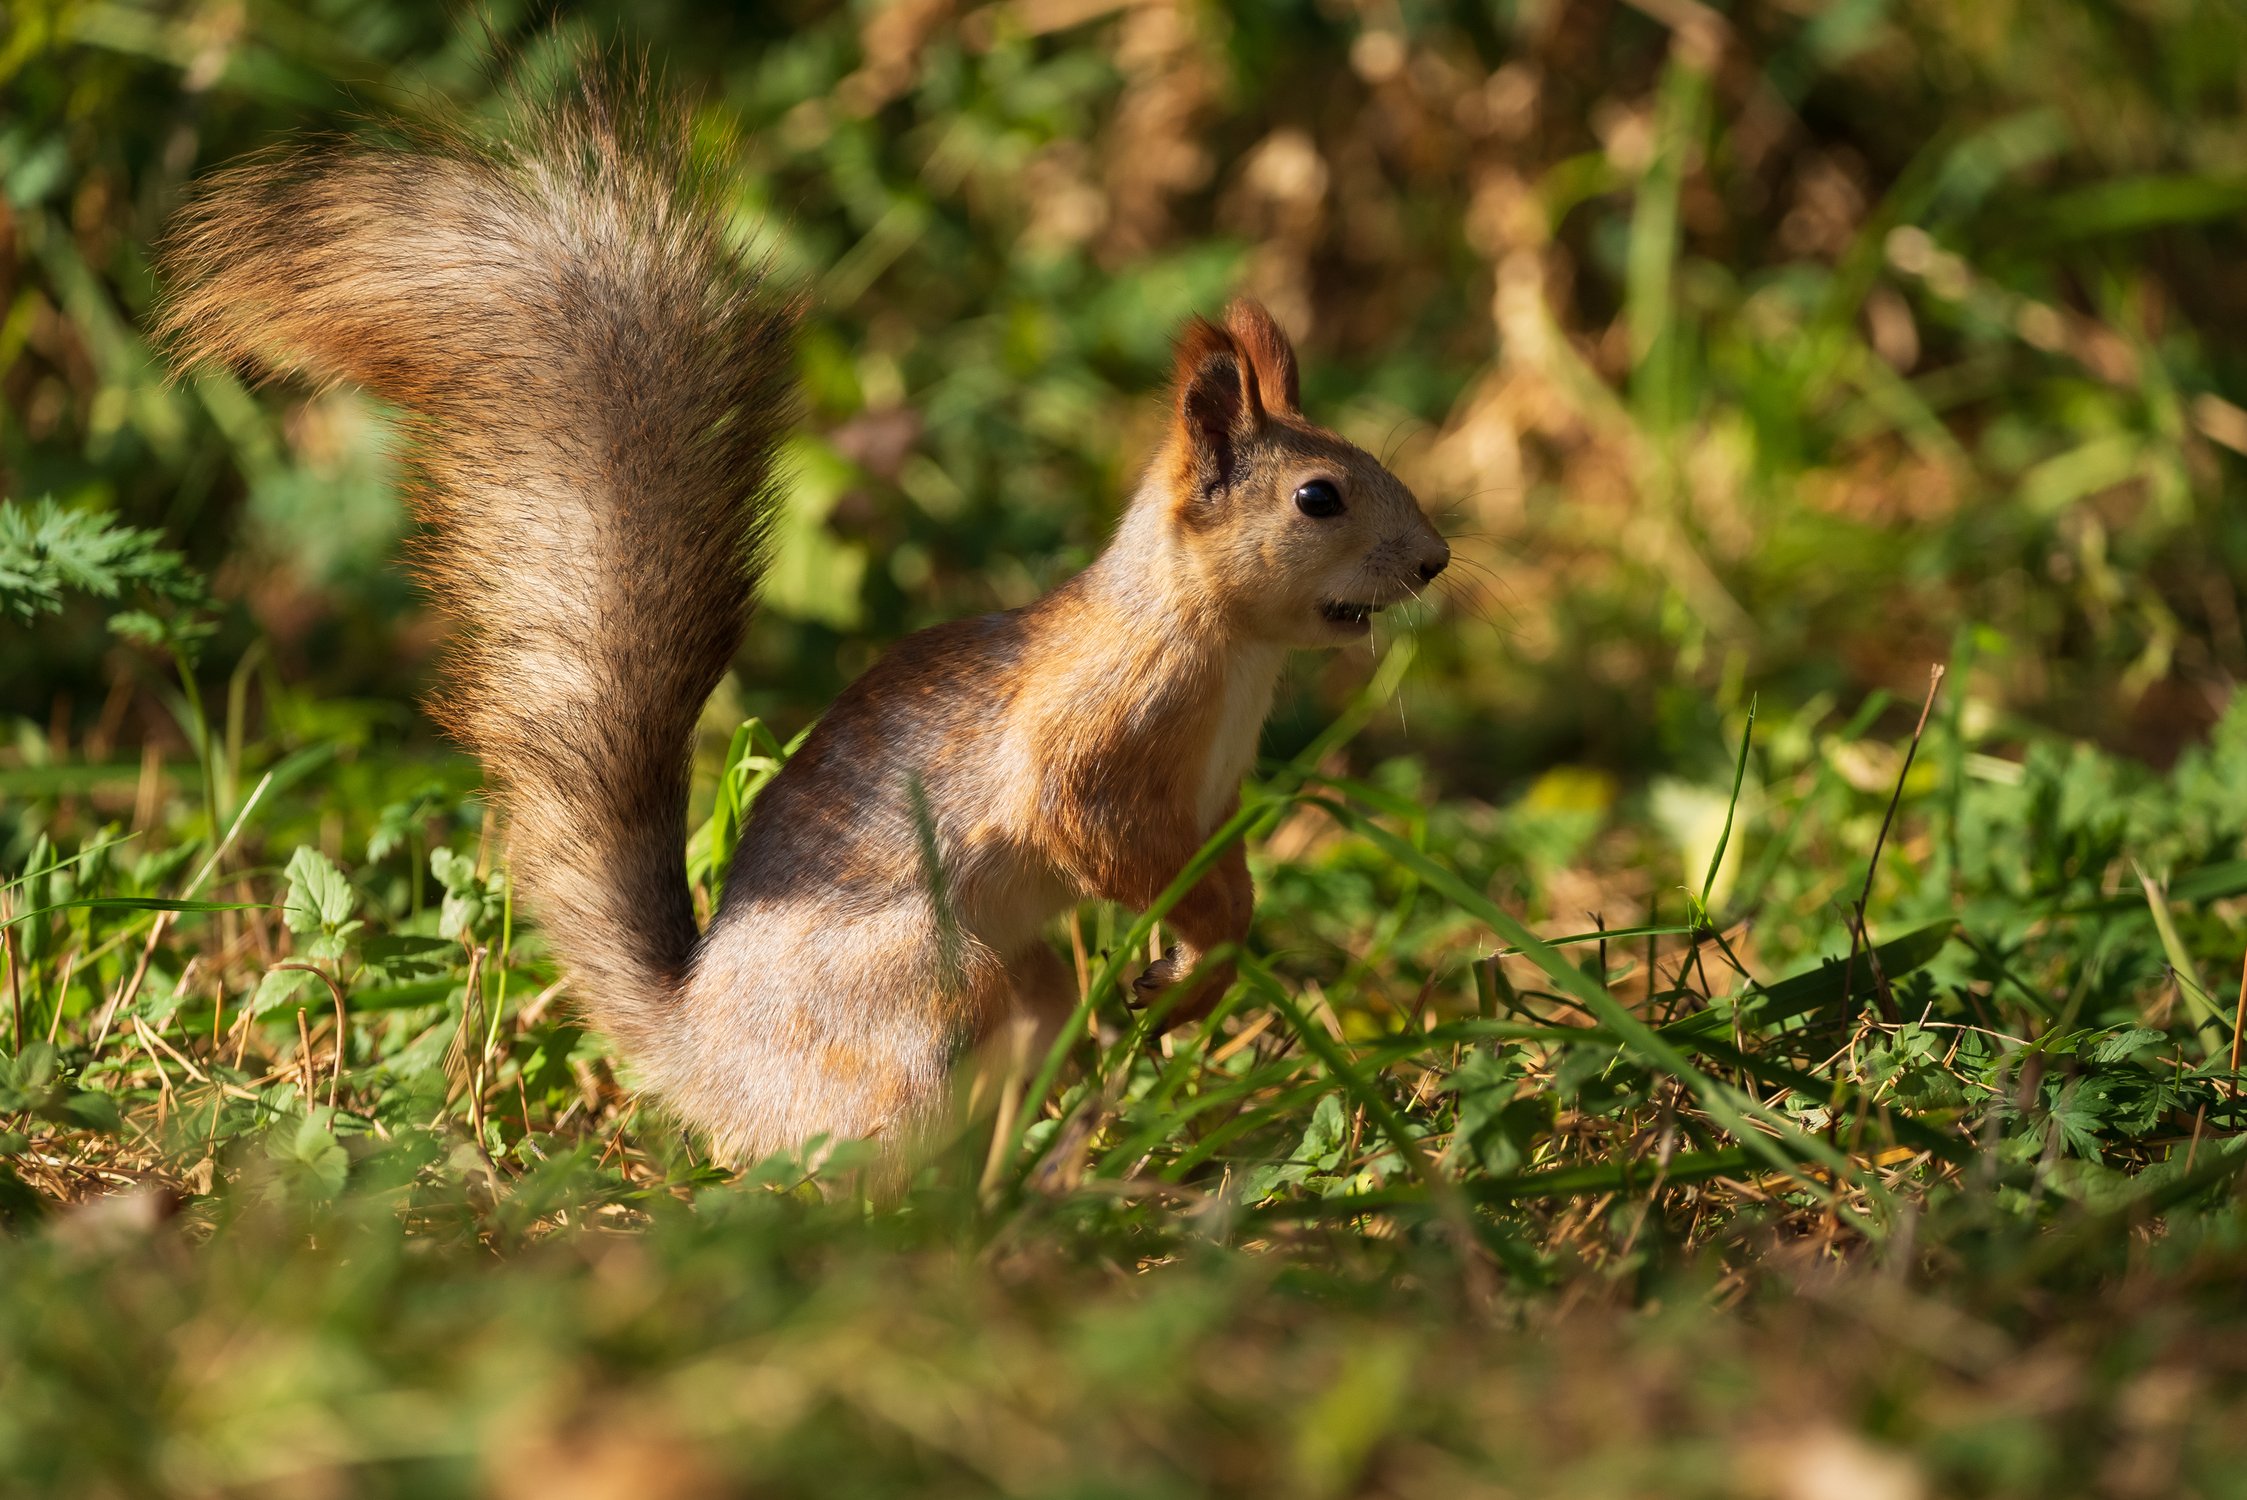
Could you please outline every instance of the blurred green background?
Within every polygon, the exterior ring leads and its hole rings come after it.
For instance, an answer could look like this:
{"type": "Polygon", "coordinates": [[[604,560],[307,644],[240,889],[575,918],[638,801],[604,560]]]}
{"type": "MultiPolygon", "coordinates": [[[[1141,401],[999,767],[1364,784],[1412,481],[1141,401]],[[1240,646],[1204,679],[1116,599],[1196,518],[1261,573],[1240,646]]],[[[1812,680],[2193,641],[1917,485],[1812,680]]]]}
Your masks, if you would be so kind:
{"type": "MultiPolygon", "coordinates": [[[[321,735],[427,740],[408,704],[429,673],[433,635],[395,558],[402,524],[382,414],[353,393],[252,395],[222,376],[173,385],[146,338],[153,242],[197,174],[242,153],[372,116],[489,112],[511,59],[598,37],[649,54],[730,146],[743,231],[816,299],[799,360],[812,405],[781,558],[729,704],[799,725],[896,635],[940,619],[1025,602],[1097,549],[1154,431],[1169,336],[1237,290],[1263,297],[1303,346],[1310,409],[1395,463],[1454,536],[1462,563],[1426,621],[1419,674],[1374,743],[1413,746],[1446,789],[1490,796],[1557,762],[1630,777],[1671,764],[1716,779],[1744,697],[1849,705],[1877,686],[1916,701],[1927,664],[1971,650],[1981,735],[2040,722],[2165,764],[2216,717],[2247,657],[2238,594],[2247,523],[2235,500],[2247,430],[2239,258],[2247,185],[2240,7],[2183,0],[1922,3],[1918,0],[1188,4],[1055,0],[591,6],[10,0],[0,46],[0,493],[104,509],[164,531],[211,572],[230,613],[208,663],[269,647],[240,694],[254,731],[281,682],[319,706],[321,735]]],[[[167,669],[124,671],[91,605],[0,652],[0,703],[23,718],[20,755],[66,740],[102,754],[180,732],[158,700],[167,669]]],[[[1367,667],[1364,656],[1304,665],[1269,748],[1292,751],[1367,667]]]]}

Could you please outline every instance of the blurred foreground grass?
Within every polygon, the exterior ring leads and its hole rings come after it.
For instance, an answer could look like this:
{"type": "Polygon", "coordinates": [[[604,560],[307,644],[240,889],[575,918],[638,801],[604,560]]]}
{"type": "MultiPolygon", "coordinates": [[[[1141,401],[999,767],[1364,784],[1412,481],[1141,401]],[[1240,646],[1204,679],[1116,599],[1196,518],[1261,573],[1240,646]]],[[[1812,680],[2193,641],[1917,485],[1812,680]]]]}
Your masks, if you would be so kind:
{"type": "Polygon", "coordinates": [[[690,868],[709,887],[768,759],[887,638],[931,620],[1021,602],[1090,554],[1146,436],[1169,329],[1238,285],[1265,297],[1304,342],[1311,406],[1382,452],[1448,517],[1465,576],[1381,658],[1305,665],[1246,806],[1261,909],[1245,980],[1208,1024],[1153,1042],[1105,982],[1146,933],[1095,907],[1064,929],[1096,1021],[1045,1089],[1031,1059],[964,1081],[958,1122],[907,1190],[869,1189],[852,1157],[714,1171],[574,1023],[463,763],[434,746],[408,709],[431,647],[392,559],[399,522],[380,414],[353,397],[169,383],[141,336],[150,240],[194,173],[292,130],[491,97],[490,39],[536,50],[621,18],[590,6],[552,37],[516,8],[32,1],[0,22],[0,674],[13,744],[0,752],[0,1486],[32,1493],[2211,1495],[2247,1492],[2236,993],[2247,893],[2240,404],[2241,16],[2222,4],[1073,5],[633,8],[631,34],[735,128],[743,220],[819,300],[801,362],[814,402],[771,598],[709,725],[690,868]],[[1914,745],[1930,664],[1949,674],[1914,745]]]}

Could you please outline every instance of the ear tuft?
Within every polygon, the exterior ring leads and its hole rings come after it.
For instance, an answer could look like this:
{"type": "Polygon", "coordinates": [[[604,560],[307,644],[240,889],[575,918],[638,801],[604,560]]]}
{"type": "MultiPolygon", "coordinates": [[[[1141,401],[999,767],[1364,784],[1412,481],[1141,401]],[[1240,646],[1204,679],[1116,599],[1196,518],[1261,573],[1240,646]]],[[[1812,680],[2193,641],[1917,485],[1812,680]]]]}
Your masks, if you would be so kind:
{"type": "Polygon", "coordinates": [[[1188,323],[1178,342],[1174,369],[1177,392],[1176,431],[1186,479],[1196,494],[1205,498],[1231,484],[1239,440],[1251,434],[1260,417],[1251,366],[1232,334],[1197,316],[1188,323]]]}
{"type": "Polygon", "coordinates": [[[1288,416],[1300,416],[1300,397],[1297,359],[1292,344],[1270,313],[1257,301],[1246,297],[1234,300],[1226,312],[1226,328],[1248,362],[1255,386],[1252,394],[1264,410],[1288,416]]]}

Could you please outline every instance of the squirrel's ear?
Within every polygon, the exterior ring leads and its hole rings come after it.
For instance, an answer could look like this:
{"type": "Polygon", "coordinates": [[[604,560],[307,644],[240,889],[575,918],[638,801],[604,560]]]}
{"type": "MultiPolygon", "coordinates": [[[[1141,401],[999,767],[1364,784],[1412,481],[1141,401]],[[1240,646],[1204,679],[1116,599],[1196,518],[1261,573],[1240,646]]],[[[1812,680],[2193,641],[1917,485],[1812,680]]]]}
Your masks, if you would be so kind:
{"type": "Polygon", "coordinates": [[[1184,481],[1199,496],[1208,496],[1230,485],[1235,470],[1239,443],[1252,435],[1261,418],[1251,366],[1231,334],[1198,317],[1191,320],[1178,342],[1175,369],[1177,404],[1175,422],[1184,481]]]}
{"type": "Polygon", "coordinates": [[[1253,395],[1265,411],[1292,416],[1301,415],[1297,359],[1290,340],[1262,304],[1250,298],[1238,298],[1227,309],[1226,327],[1248,362],[1254,385],[1253,395]]]}

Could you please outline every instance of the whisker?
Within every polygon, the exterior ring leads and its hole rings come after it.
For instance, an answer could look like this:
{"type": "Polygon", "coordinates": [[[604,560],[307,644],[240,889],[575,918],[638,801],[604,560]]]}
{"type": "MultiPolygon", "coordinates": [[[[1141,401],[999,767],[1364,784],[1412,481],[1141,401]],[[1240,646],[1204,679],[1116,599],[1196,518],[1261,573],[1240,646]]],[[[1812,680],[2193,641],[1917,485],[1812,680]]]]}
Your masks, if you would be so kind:
{"type": "Polygon", "coordinates": [[[1511,562],[1510,548],[1482,548],[1466,549],[1454,547],[1452,554],[1452,565],[1487,570],[1492,566],[1492,556],[1511,562]]]}
{"type": "MultiPolygon", "coordinates": [[[[1433,426],[1420,418],[1407,414],[1394,425],[1384,442],[1385,449],[1395,439],[1398,430],[1411,423],[1419,423],[1422,430],[1433,430],[1433,426]]],[[[1408,434],[1403,444],[1399,444],[1395,451],[1384,456],[1381,461],[1382,467],[1387,468],[1392,466],[1395,458],[1409,442],[1412,435],[1408,434]]]]}
{"type": "MultiPolygon", "coordinates": [[[[1490,565],[1486,558],[1476,554],[1487,551],[1503,554],[1507,549],[1497,548],[1487,549],[1477,548],[1472,551],[1464,551],[1455,547],[1452,554],[1452,563],[1457,566],[1486,567],[1490,565]]],[[[1460,538],[1449,538],[1446,540],[1456,542],[1466,539],[1460,538]]]]}
{"type": "Polygon", "coordinates": [[[1415,418],[1408,414],[1396,420],[1384,438],[1382,444],[1383,455],[1379,460],[1383,468],[1390,466],[1386,454],[1398,431],[1415,418]]]}
{"type": "Polygon", "coordinates": [[[1462,571],[1465,576],[1473,577],[1477,581],[1495,590],[1510,587],[1510,581],[1490,566],[1474,560],[1454,557],[1453,567],[1462,571]]]}
{"type": "Polygon", "coordinates": [[[1517,483],[1488,486],[1447,500],[1440,507],[1440,512],[1449,513],[1485,495],[1498,494],[1510,494],[1518,496],[1526,493],[1526,486],[1517,483]]]}
{"type": "MultiPolygon", "coordinates": [[[[1399,720],[1400,734],[1410,737],[1405,702],[1406,692],[1405,685],[1400,682],[1395,698],[1399,720]]],[[[1408,583],[1404,586],[1414,605],[1424,609],[1430,609],[1423,589],[1408,583]]],[[[1424,626],[1426,620],[1416,620],[1411,623],[1415,632],[1424,626]]]]}
{"type": "Polygon", "coordinates": [[[1465,563],[1454,564],[1463,570],[1462,576],[1472,578],[1478,583],[1493,590],[1501,589],[1507,586],[1507,580],[1493,570],[1485,566],[1465,563]]]}
{"type": "Polygon", "coordinates": [[[1486,603],[1501,611],[1509,622],[1518,621],[1518,612],[1502,598],[1494,594],[1486,598],[1479,598],[1455,586],[1451,586],[1444,589],[1444,596],[1467,613],[1502,637],[1510,640],[1520,637],[1521,631],[1517,624],[1503,623],[1491,616],[1483,607],[1486,603]]]}

